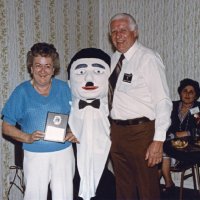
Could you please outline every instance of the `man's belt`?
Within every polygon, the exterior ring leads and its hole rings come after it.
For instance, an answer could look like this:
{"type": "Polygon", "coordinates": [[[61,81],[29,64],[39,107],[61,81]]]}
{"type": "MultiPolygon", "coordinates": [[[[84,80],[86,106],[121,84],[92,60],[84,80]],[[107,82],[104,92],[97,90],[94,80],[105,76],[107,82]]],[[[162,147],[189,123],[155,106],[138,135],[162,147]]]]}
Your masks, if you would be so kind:
{"type": "Polygon", "coordinates": [[[125,120],[120,120],[112,119],[113,122],[118,125],[125,125],[123,126],[130,125],[136,125],[151,121],[151,120],[146,117],[143,117],[139,118],[125,120]]]}

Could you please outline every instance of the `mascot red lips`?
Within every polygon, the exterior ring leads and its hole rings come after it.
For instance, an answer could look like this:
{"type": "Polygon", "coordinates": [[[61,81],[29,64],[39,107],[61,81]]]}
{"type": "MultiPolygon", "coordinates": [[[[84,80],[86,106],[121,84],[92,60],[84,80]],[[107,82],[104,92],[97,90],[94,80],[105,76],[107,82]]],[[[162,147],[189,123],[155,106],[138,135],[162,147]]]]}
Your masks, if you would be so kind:
{"type": "Polygon", "coordinates": [[[85,86],[81,88],[84,88],[82,89],[89,90],[94,90],[98,88],[98,86],[85,86]]]}

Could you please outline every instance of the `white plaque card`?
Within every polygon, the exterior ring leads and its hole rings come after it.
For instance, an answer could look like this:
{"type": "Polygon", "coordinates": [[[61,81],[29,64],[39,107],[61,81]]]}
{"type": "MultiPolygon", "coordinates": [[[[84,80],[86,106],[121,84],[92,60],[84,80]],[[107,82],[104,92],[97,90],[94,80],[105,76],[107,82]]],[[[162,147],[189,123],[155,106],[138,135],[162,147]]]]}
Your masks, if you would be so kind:
{"type": "Polygon", "coordinates": [[[65,141],[64,139],[66,135],[66,132],[68,120],[68,115],[58,113],[48,112],[47,117],[45,131],[45,135],[44,140],[59,142],[63,142],[65,141]]]}

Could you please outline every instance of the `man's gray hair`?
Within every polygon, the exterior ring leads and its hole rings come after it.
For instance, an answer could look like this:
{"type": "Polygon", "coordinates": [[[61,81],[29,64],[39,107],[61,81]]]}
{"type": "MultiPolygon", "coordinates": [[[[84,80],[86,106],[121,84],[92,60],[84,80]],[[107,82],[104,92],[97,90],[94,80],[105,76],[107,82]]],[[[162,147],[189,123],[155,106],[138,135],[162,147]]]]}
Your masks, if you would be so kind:
{"type": "Polygon", "coordinates": [[[120,19],[126,19],[124,18],[128,19],[130,28],[132,31],[137,30],[138,30],[138,26],[135,19],[134,20],[133,16],[127,13],[119,13],[117,14],[116,14],[110,19],[109,24],[109,32],[111,35],[111,31],[110,26],[112,22],[112,21],[120,19]]]}

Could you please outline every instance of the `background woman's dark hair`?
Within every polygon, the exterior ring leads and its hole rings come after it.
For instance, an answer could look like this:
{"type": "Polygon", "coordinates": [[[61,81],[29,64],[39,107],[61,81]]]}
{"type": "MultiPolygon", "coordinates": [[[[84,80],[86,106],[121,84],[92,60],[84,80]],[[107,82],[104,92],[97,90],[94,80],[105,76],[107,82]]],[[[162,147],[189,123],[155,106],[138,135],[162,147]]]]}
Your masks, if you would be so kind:
{"type": "Polygon", "coordinates": [[[51,57],[53,62],[54,74],[55,75],[57,75],[59,73],[60,69],[60,64],[59,55],[56,49],[53,44],[43,43],[37,43],[33,45],[30,50],[27,54],[27,68],[30,75],[31,73],[31,68],[33,64],[34,57],[40,56],[45,57],[51,57]]]}
{"type": "Polygon", "coordinates": [[[180,94],[185,87],[189,85],[193,87],[196,93],[196,97],[198,98],[196,98],[197,100],[200,96],[200,90],[199,83],[197,81],[187,78],[182,80],[181,79],[180,84],[178,88],[178,90],[179,96],[180,94]]]}

